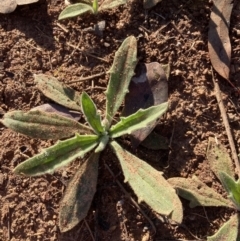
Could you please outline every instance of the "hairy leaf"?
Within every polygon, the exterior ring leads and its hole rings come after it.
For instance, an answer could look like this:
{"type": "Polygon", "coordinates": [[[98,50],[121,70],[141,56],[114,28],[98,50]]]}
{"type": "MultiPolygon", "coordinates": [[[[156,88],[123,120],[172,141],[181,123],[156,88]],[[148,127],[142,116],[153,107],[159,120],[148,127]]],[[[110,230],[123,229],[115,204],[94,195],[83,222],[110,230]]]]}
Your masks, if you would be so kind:
{"type": "Polygon", "coordinates": [[[225,79],[229,80],[230,65],[231,57],[231,45],[229,35],[229,30],[230,20],[233,4],[233,0],[217,0],[213,1],[213,5],[214,3],[210,17],[209,27],[208,34],[208,46],[210,59],[214,69],[225,79]]]}
{"type": "Polygon", "coordinates": [[[220,180],[226,190],[229,195],[228,197],[229,197],[236,206],[239,211],[240,209],[240,179],[237,180],[239,181],[235,181],[233,177],[229,176],[227,173],[221,172],[219,174],[220,180]]]}
{"type": "Polygon", "coordinates": [[[234,177],[234,170],[233,166],[232,161],[225,147],[221,144],[216,142],[214,138],[209,138],[207,153],[207,158],[211,167],[211,169],[215,174],[218,178],[220,180],[219,174],[220,172],[224,172],[233,177],[234,177]]]}
{"type": "Polygon", "coordinates": [[[75,3],[77,4],[72,4],[66,7],[60,14],[58,18],[58,20],[64,20],[62,19],[72,18],[78,16],[87,12],[91,12],[94,13],[93,7],[89,5],[84,3],[75,3]]]}
{"type": "Polygon", "coordinates": [[[212,236],[207,237],[207,241],[235,241],[237,240],[239,223],[239,214],[234,214],[218,231],[217,233],[216,233],[212,236]]]}
{"type": "Polygon", "coordinates": [[[76,133],[86,134],[87,133],[91,133],[91,129],[69,118],[53,113],[42,112],[37,110],[35,111],[24,112],[22,111],[14,111],[6,113],[3,118],[2,123],[9,128],[15,131],[26,135],[34,138],[47,139],[60,139],[72,136],[76,133]]]}
{"type": "Polygon", "coordinates": [[[143,201],[149,205],[152,209],[158,213],[163,215],[167,215],[169,218],[178,223],[182,223],[183,214],[182,205],[175,191],[170,184],[166,181],[162,175],[162,173],[157,171],[152,167],[148,164],[125,150],[116,142],[112,141],[110,144],[117,156],[119,160],[125,177],[125,181],[129,183],[132,188],[137,196],[138,196],[139,202],[143,201]]]}
{"type": "Polygon", "coordinates": [[[81,111],[80,100],[80,93],[76,91],[73,90],[73,89],[63,85],[55,78],[54,77],[42,74],[38,74],[40,75],[34,75],[36,84],[37,84],[37,88],[47,97],[59,104],[66,107],[74,110],[81,111]]]}
{"type": "Polygon", "coordinates": [[[52,173],[56,169],[62,167],[80,156],[82,158],[85,154],[93,149],[98,143],[98,136],[86,136],[88,135],[83,136],[76,134],[76,136],[72,138],[63,141],[59,141],[54,145],[50,147],[45,149],[40,153],[18,165],[13,171],[17,174],[23,174],[29,176],[34,176],[43,174],[48,173],[52,173]]]}
{"type": "Polygon", "coordinates": [[[71,229],[77,225],[80,221],[86,217],[96,190],[97,183],[98,169],[98,164],[99,154],[93,153],[80,167],[75,174],[68,184],[60,204],[59,225],[61,232],[65,232],[71,229]]]}
{"type": "Polygon", "coordinates": [[[197,206],[223,206],[230,207],[234,208],[234,207],[230,201],[224,198],[219,194],[202,182],[195,176],[191,177],[193,178],[179,178],[181,177],[172,178],[168,179],[168,181],[177,191],[178,195],[190,201],[189,205],[192,209],[193,208],[197,206]]]}
{"type": "Polygon", "coordinates": [[[119,121],[116,125],[112,126],[109,132],[110,136],[114,138],[121,136],[125,134],[131,134],[132,132],[142,128],[147,127],[149,123],[151,123],[159,118],[166,112],[168,104],[166,101],[165,103],[155,106],[153,106],[147,109],[141,109],[134,114],[131,115],[127,117],[121,117],[121,121],[119,121]]]}
{"type": "MultiPolygon", "coordinates": [[[[125,104],[122,113],[123,116],[128,116],[134,113],[140,109],[145,109],[154,106],[158,105],[167,101],[168,99],[168,86],[167,77],[161,64],[157,62],[153,62],[148,64],[139,64],[136,68],[136,74],[133,78],[129,86],[129,93],[125,97],[125,104]]],[[[136,131],[131,134],[131,142],[133,147],[135,148],[150,134],[157,124],[157,121],[152,121],[154,122],[148,124],[147,128],[142,128],[136,131]]],[[[167,69],[166,65],[164,69],[167,69]]]]}
{"type": "Polygon", "coordinates": [[[158,3],[162,1],[163,0],[143,0],[144,9],[149,9],[153,7],[158,3]]]}
{"type": "Polygon", "coordinates": [[[120,5],[126,4],[127,2],[127,0],[107,0],[103,1],[103,2],[99,8],[99,10],[102,10],[114,8],[120,5]]]}
{"type": "Polygon", "coordinates": [[[96,153],[100,152],[104,150],[109,141],[109,135],[103,135],[99,140],[99,144],[95,150],[95,154],[96,153]]]}
{"type": "Polygon", "coordinates": [[[104,129],[101,123],[101,118],[97,111],[96,107],[94,103],[91,98],[90,98],[86,92],[83,92],[81,98],[81,100],[82,110],[85,116],[87,121],[89,124],[94,130],[96,134],[100,134],[100,133],[104,132],[104,129]]]}
{"type": "Polygon", "coordinates": [[[16,9],[17,5],[22,5],[38,2],[38,0],[0,0],[0,13],[7,14],[12,12],[16,9]]]}
{"type": "Polygon", "coordinates": [[[132,77],[134,75],[134,71],[137,61],[137,42],[135,36],[131,36],[126,38],[118,50],[115,55],[113,64],[110,70],[109,69],[110,74],[110,78],[106,93],[107,100],[106,101],[106,130],[110,127],[112,120],[117,111],[122,103],[126,93],[128,92],[128,87],[132,77]]]}

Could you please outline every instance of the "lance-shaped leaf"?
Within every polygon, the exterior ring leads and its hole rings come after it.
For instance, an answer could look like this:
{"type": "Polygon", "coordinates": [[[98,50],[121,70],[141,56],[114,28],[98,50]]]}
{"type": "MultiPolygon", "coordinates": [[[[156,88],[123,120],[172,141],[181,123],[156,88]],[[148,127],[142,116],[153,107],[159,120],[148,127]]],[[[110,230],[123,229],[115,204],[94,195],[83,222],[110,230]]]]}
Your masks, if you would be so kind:
{"type": "Polygon", "coordinates": [[[9,128],[15,131],[26,135],[34,138],[47,139],[55,139],[55,140],[64,138],[72,136],[76,133],[84,134],[91,133],[91,129],[79,123],[72,119],[53,113],[42,112],[37,110],[35,111],[24,112],[22,111],[14,111],[6,113],[3,118],[2,123],[9,128]]]}
{"type": "Polygon", "coordinates": [[[91,12],[94,13],[93,7],[87,4],[81,3],[75,3],[77,4],[72,4],[66,7],[60,14],[58,18],[60,20],[66,19],[68,18],[72,18],[80,15],[87,12],[91,12]]]}
{"type": "Polygon", "coordinates": [[[137,55],[137,42],[135,36],[131,36],[126,38],[118,50],[115,55],[113,64],[110,70],[109,69],[110,74],[110,78],[106,93],[107,100],[106,101],[106,118],[107,122],[106,127],[108,128],[111,124],[113,118],[122,103],[125,96],[128,91],[128,87],[132,77],[134,75],[134,71],[137,61],[136,57],[137,55]]]}
{"type": "Polygon", "coordinates": [[[156,120],[166,112],[168,105],[169,104],[166,102],[159,105],[150,107],[151,108],[145,109],[141,109],[139,110],[135,113],[127,117],[121,117],[121,121],[119,121],[116,125],[112,126],[109,132],[110,136],[114,138],[121,136],[125,134],[130,134],[135,131],[139,129],[147,127],[149,123],[151,123],[155,120],[156,120]]]}
{"type": "Polygon", "coordinates": [[[202,182],[195,176],[191,177],[193,178],[172,178],[168,179],[168,181],[177,191],[178,195],[190,201],[189,205],[192,209],[193,208],[197,206],[223,206],[230,207],[234,208],[234,207],[230,201],[224,198],[219,194],[202,182]]]}
{"type": "Polygon", "coordinates": [[[183,214],[182,205],[175,191],[172,187],[164,178],[161,173],[156,170],[148,164],[125,150],[116,142],[112,141],[110,144],[117,156],[119,160],[125,177],[125,181],[128,182],[138,197],[139,202],[143,201],[149,205],[152,209],[158,213],[163,215],[167,215],[169,218],[178,223],[182,223],[183,214]]]}
{"type": "Polygon", "coordinates": [[[87,121],[89,124],[94,130],[96,134],[99,134],[105,131],[101,123],[101,118],[97,111],[95,104],[86,92],[83,92],[81,98],[81,100],[82,110],[85,116],[87,121]]]}
{"type": "Polygon", "coordinates": [[[74,110],[81,111],[80,100],[80,93],[74,90],[73,89],[63,85],[55,78],[54,77],[42,74],[37,74],[39,75],[34,75],[36,84],[37,84],[37,88],[47,97],[59,104],[66,107],[74,110]]]}
{"type": "Polygon", "coordinates": [[[227,173],[221,172],[219,174],[220,180],[226,190],[229,195],[228,197],[229,197],[236,206],[239,211],[240,209],[240,179],[237,180],[239,181],[235,181],[233,177],[229,176],[227,173]]]}
{"type": "Polygon", "coordinates": [[[48,173],[52,173],[56,169],[62,167],[66,165],[78,157],[82,158],[85,154],[93,149],[98,143],[98,136],[88,135],[83,136],[76,134],[76,136],[72,138],[62,141],[57,142],[56,144],[50,147],[45,149],[40,153],[18,165],[13,171],[17,174],[23,174],[29,176],[34,176],[43,174],[48,173]]]}
{"type": "Polygon", "coordinates": [[[114,8],[120,5],[126,4],[127,0],[105,0],[101,5],[99,8],[99,11],[102,10],[114,8]]]}
{"type": "Polygon", "coordinates": [[[219,174],[220,172],[224,172],[231,176],[235,176],[234,171],[232,161],[225,147],[221,144],[216,142],[214,138],[209,138],[208,146],[207,151],[207,158],[211,167],[211,169],[215,174],[218,178],[220,180],[219,174]]]}
{"type": "Polygon", "coordinates": [[[212,236],[207,237],[207,241],[236,241],[238,236],[239,218],[239,214],[235,214],[219,229],[217,233],[216,233],[212,236]]]}
{"type": "Polygon", "coordinates": [[[75,174],[68,184],[60,204],[59,225],[61,232],[65,232],[71,229],[78,224],[81,220],[85,218],[87,214],[91,204],[93,198],[96,191],[98,171],[98,164],[99,154],[93,153],[80,167],[75,174]]]}

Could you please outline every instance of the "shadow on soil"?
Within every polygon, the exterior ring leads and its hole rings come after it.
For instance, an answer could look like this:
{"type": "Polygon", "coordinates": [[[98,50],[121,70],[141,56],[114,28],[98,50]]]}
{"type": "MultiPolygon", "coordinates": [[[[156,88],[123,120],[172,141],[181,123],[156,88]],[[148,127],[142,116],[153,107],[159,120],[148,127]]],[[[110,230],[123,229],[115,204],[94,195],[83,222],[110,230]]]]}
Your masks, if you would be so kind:
{"type": "Polygon", "coordinates": [[[5,15],[0,15],[0,23],[5,31],[12,31],[14,28],[20,31],[19,37],[18,35],[16,39],[18,42],[21,37],[23,33],[30,42],[33,39],[38,45],[48,50],[55,50],[54,44],[52,20],[47,11],[48,5],[46,1],[41,1],[34,4],[19,6],[17,8],[13,13],[5,15]]]}

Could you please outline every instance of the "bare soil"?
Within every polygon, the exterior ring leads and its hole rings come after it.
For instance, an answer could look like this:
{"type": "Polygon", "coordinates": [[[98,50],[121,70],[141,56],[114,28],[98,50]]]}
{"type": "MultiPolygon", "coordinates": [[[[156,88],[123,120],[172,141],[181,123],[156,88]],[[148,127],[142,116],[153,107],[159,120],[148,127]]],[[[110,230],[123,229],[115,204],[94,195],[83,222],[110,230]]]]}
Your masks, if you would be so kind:
{"type": "MultiPolygon", "coordinates": [[[[38,91],[33,81],[33,74],[41,73],[53,75],[60,81],[66,83],[102,72],[106,73],[100,77],[69,84],[73,88],[79,91],[85,90],[91,95],[100,110],[104,111],[105,107],[104,91],[108,82],[107,71],[110,67],[115,53],[121,43],[127,36],[134,35],[138,40],[138,61],[147,63],[156,61],[162,64],[170,64],[171,70],[169,81],[169,110],[154,131],[169,139],[169,150],[150,151],[143,147],[132,151],[128,137],[124,141],[126,148],[164,173],[165,177],[189,177],[195,174],[206,184],[226,196],[221,186],[210,169],[205,155],[209,136],[216,136],[230,150],[227,138],[213,89],[212,74],[207,45],[208,24],[212,5],[211,0],[164,0],[146,13],[141,1],[134,0],[125,5],[112,10],[102,12],[98,16],[88,15],[60,22],[57,19],[60,12],[64,7],[64,1],[56,0],[49,0],[30,5],[18,7],[16,11],[7,15],[0,15],[0,113],[16,110],[27,110],[50,101],[38,91]],[[88,29],[101,20],[106,20],[106,28],[101,36],[88,29]]],[[[187,200],[182,200],[184,208],[184,218],[182,226],[174,226],[143,204],[140,205],[157,229],[155,235],[149,222],[125,194],[116,182],[120,181],[133,199],[138,200],[124,180],[117,159],[110,149],[105,150],[100,160],[98,190],[86,219],[70,232],[61,234],[58,227],[58,212],[59,204],[67,182],[82,161],[77,160],[63,170],[58,171],[51,175],[29,178],[13,175],[12,170],[16,165],[53,143],[34,139],[15,133],[1,125],[0,144],[0,240],[23,241],[77,241],[100,240],[112,241],[129,240],[133,241],[168,240],[206,240],[207,236],[212,235],[229,217],[232,211],[225,208],[189,208],[187,200]],[[105,164],[111,168],[115,177],[110,174],[105,164]]],[[[228,83],[216,75],[223,93],[223,97],[238,152],[240,143],[239,118],[240,104],[238,95],[228,83]]],[[[231,22],[230,34],[232,49],[231,82],[236,86],[240,86],[240,51],[239,47],[240,25],[240,3],[235,1],[231,22]]]]}

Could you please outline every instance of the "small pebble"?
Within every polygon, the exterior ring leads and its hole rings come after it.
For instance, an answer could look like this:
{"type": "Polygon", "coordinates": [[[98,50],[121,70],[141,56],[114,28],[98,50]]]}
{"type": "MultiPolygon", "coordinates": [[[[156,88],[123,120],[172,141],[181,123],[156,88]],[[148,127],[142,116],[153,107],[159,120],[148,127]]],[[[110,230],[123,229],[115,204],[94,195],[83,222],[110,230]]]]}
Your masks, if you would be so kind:
{"type": "Polygon", "coordinates": [[[106,47],[110,47],[110,44],[106,42],[104,42],[104,46],[106,47]]]}

